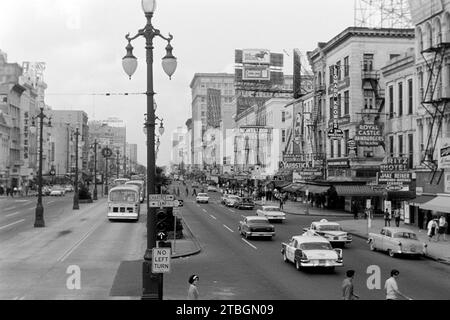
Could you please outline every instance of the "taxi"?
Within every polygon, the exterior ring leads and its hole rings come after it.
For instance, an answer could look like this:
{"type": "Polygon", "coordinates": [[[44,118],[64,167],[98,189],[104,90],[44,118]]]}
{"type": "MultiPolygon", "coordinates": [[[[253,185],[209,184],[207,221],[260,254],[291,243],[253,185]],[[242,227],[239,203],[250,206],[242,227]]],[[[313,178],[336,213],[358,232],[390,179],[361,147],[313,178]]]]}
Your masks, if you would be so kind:
{"type": "Polygon", "coordinates": [[[352,236],[343,230],[339,223],[335,222],[330,222],[324,218],[319,221],[312,222],[309,228],[304,228],[303,231],[310,231],[314,232],[318,235],[323,237],[327,239],[331,244],[344,246],[347,244],[351,244],[352,240],[352,236]]]}

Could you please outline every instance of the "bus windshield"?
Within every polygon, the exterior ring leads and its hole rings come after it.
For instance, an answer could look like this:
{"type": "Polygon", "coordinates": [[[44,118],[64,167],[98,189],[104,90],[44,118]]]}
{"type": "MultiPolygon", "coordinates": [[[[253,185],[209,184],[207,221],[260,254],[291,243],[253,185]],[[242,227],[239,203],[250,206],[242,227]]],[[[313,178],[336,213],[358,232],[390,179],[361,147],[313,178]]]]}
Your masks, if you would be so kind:
{"type": "Polygon", "coordinates": [[[120,202],[136,202],[137,200],[137,195],[135,191],[127,190],[113,190],[115,191],[111,191],[110,194],[109,200],[111,201],[120,202]]]}

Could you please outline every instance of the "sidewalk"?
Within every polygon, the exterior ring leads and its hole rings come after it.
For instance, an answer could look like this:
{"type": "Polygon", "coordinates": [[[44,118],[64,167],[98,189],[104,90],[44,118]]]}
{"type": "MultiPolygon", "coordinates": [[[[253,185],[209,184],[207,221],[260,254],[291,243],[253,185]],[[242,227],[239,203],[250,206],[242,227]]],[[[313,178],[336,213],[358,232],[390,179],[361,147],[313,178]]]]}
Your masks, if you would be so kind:
{"type": "MultiPolygon", "coordinates": [[[[310,207],[312,206],[299,202],[289,201],[283,204],[283,209],[282,211],[288,214],[300,215],[319,216],[345,217],[350,217],[353,215],[350,213],[342,212],[338,212],[324,208],[310,207]],[[308,208],[309,214],[304,211],[308,208]]],[[[279,201],[266,201],[264,205],[260,199],[254,202],[257,205],[275,206],[279,207],[279,201]]]]}
{"type": "MultiPolygon", "coordinates": [[[[441,238],[438,243],[434,241],[428,242],[427,230],[422,230],[415,226],[405,224],[401,221],[400,226],[415,232],[420,241],[425,243],[428,245],[426,255],[429,258],[450,265],[450,238],[447,234],[447,241],[445,241],[441,238]]],[[[351,233],[355,236],[365,239],[368,239],[368,232],[375,233],[379,233],[384,225],[384,219],[380,218],[376,218],[371,222],[371,227],[368,231],[367,219],[350,220],[338,221],[344,230],[351,233]]],[[[395,222],[391,221],[391,226],[395,226],[395,222]]]]}
{"type": "MultiPolygon", "coordinates": [[[[201,245],[195,237],[189,227],[182,218],[183,230],[183,239],[179,239],[175,240],[175,252],[172,253],[172,259],[193,255],[199,253],[201,250],[201,245]]],[[[172,249],[174,249],[173,244],[173,239],[171,240],[169,239],[172,244],[172,249]]]]}

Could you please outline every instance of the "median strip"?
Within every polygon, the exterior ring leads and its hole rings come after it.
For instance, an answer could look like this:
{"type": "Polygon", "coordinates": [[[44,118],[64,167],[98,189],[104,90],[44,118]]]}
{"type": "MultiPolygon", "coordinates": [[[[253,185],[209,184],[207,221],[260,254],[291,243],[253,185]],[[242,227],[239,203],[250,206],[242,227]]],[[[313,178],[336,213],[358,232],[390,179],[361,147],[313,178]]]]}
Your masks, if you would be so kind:
{"type": "Polygon", "coordinates": [[[257,247],[256,247],[250,243],[246,240],[242,238],[241,238],[243,241],[256,250],[257,250],[257,247]]]}
{"type": "Polygon", "coordinates": [[[22,220],[19,220],[10,224],[0,227],[0,230],[4,229],[11,226],[25,221],[25,219],[20,219],[22,220]]]}

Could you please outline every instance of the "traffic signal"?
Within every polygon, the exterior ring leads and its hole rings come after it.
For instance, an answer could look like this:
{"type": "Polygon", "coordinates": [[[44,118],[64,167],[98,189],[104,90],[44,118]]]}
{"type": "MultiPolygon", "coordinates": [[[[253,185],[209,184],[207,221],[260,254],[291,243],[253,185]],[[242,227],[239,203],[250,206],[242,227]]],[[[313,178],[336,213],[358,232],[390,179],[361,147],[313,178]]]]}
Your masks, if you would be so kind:
{"type": "Polygon", "coordinates": [[[161,233],[161,232],[167,234],[168,229],[167,226],[167,217],[168,215],[166,211],[167,210],[161,209],[157,211],[156,215],[157,219],[156,224],[156,231],[157,235],[161,233]]]}

